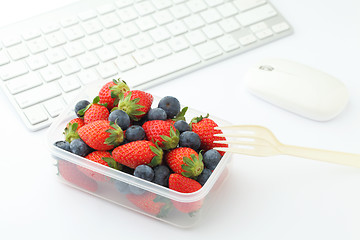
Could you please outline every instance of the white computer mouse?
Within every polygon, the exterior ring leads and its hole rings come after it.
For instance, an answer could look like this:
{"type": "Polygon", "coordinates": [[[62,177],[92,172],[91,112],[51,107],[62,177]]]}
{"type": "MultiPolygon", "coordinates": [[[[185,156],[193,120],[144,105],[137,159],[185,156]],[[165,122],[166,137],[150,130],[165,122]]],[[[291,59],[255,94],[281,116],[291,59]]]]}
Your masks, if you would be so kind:
{"type": "Polygon", "coordinates": [[[347,88],[340,80],[321,71],[299,63],[282,59],[265,59],[253,65],[245,75],[244,83],[248,90],[255,95],[275,105],[304,117],[314,120],[321,121],[327,121],[332,119],[342,112],[349,100],[349,94],[347,88]]]}

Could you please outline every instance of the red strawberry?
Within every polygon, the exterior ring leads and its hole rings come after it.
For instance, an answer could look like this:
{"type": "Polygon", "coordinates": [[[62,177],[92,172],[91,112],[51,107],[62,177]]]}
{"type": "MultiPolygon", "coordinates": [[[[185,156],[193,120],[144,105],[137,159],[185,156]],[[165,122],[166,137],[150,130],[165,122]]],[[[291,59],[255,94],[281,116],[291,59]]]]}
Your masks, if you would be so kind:
{"type": "Polygon", "coordinates": [[[131,202],[136,206],[145,212],[158,217],[165,217],[170,208],[169,200],[156,195],[156,194],[151,192],[147,192],[145,193],[140,195],[132,194],[128,194],[126,195],[127,199],[131,202]]]}
{"type": "Polygon", "coordinates": [[[200,175],[203,170],[204,166],[201,153],[199,154],[194,150],[190,148],[186,147],[179,147],[181,148],[176,148],[172,150],[165,155],[165,160],[170,168],[176,173],[181,174],[186,177],[195,177],[199,175],[200,175]]]}
{"type": "Polygon", "coordinates": [[[60,175],[67,181],[75,185],[88,191],[94,192],[97,190],[98,186],[96,182],[92,179],[87,176],[80,171],[78,169],[75,164],[72,163],[65,160],[58,160],[58,167],[59,175],[60,175]]]}
{"type": "Polygon", "coordinates": [[[99,96],[100,100],[99,103],[103,104],[107,103],[107,108],[110,110],[117,104],[120,93],[124,93],[130,90],[126,83],[124,81],[120,81],[120,79],[116,80],[115,79],[112,81],[107,83],[101,88],[99,92],[99,96]]]}
{"type": "MultiPolygon", "coordinates": [[[[121,165],[115,161],[114,160],[111,155],[110,152],[106,151],[95,151],[85,156],[85,158],[94,162],[96,162],[105,166],[111,167],[116,169],[121,170],[121,165]]],[[[92,178],[97,181],[102,181],[100,182],[108,181],[109,178],[104,175],[101,174],[80,166],[78,166],[78,169],[86,175],[92,178]]]]}
{"type": "Polygon", "coordinates": [[[124,94],[120,94],[118,107],[116,108],[124,111],[128,114],[130,118],[136,121],[140,120],[141,117],[145,116],[148,111],[150,110],[153,100],[153,96],[149,93],[143,91],[137,90],[131,90],[133,91],[129,91],[124,94]]]}
{"type": "Polygon", "coordinates": [[[153,142],[145,140],[141,140],[139,141],[129,142],[129,143],[119,146],[114,149],[112,153],[113,158],[118,162],[133,169],[135,169],[138,165],[147,164],[153,167],[162,163],[162,157],[163,153],[161,149],[156,146],[153,142]]]}
{"type": "Polygon", "coordinates": [[[73,119],[69,122],[64,130],[63,134],[65,135],[65,140],[70,143],[73,140],[79,138],[79,136],[77,130],[84,126],[84,120],[80,118],[76,118],[74,119],[73,119]]]}
{"type": "MultiPolygon", "coordinates": [[[[223,140],[225,140],[225,137],[215,137],[214,134],[220,134],[223,132],[220,130],[215,130],[214,128],[218,126],[213,120],[208,118],[208,115],[204,117],[201,116],[193,119],[190,124],[191,130],[199,135],[201,142],[201,149],[205,150],[206,151],[211,149],[215,147],[227,147],[228,145],[226,144],[214,143],[214,141],[223,140]]],[[[221,152],[222,156],[225,153],[221,152]]]]}
{"type": "MultiPolygon", "coordinates": [[[[170,175],[169,180],[169,188],[176,191],[183,193],[190,193],[198,191],[202,187],[201,184],[194,180],[181,175],[176,173],[174,173],[170,175]]],[[[181,202],[173,200],[172,201],[173,204],[179,211],[187,213],[193,212],[201,208],[203,200],[202,199],[194,202],[181,202]]]]}
{"type": "Polygon", "coordinates": [[[161,120],[151,120],[153,121],[148,121],[143,124],[142,126],[145,132],[146,136],[147,139],[155,143],[158,142],[158,145],[164,149],[168,150],[171,149],[175,148],[178,144],[179,140],[179,131],[174,127],[172,123],[167,121],[161,120]]]}
{"type": "Polygon", "coordinates": [[[111,123],[107,120],[98,120],[87,124],[77,131],[80,137],[87,145],[96,150],[110,150],[118,146],[122,142],[124,138],[124,134],[122,130],[117,124],[111,123]]]}
{"type": "Polygon", "coordinates": [[[78,111],[79,115],[84,116],[84,123],[87,124],[94,121],[101,120],[108,120],[109,116],[109,111],[106,106],[107,104],[102,105],[102,104],[99,103],[100,99],[100,98],[98,95],[97,98],[96,96],[91,104],[90,104],[85,108],[78,111]]]}

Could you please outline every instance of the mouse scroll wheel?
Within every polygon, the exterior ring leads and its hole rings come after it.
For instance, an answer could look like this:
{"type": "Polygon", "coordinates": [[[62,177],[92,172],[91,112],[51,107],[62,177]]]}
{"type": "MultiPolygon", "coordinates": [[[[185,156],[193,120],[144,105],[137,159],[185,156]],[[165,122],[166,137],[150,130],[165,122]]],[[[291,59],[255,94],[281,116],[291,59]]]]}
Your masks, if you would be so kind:
{"type": "Polygon", "coordinates": [[[262,65],[258,68],[261,70],[269,71],[273,71],[274,69],[275,68],[269,65],[262,65]]]}

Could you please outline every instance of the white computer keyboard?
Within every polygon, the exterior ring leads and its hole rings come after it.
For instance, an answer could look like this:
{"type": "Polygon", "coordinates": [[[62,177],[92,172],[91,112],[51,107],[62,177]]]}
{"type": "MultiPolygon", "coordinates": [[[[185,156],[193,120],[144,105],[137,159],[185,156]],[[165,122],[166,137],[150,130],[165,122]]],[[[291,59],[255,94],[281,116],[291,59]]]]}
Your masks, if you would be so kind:
{"type": "Polygon", "coordinates": [[[111,0],[83,0],[73,4],[4,28],[0,30],[0,85],[26,125],[31,130],[37,130],[49,126],[82,87],[94,81],[108,81],[114,78],[122,78],[132,87],[145,88],[259,46],[292,33],[292,28],[268,0],[111,0]]]}

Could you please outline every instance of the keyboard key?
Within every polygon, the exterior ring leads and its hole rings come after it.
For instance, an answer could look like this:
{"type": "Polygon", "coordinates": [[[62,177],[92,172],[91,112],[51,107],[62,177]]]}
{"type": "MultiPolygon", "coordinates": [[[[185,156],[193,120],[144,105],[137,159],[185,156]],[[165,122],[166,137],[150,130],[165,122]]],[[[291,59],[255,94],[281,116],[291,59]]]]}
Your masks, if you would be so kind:
{"type": "Polygon", "coordinates": [[[121,72],[124,72],[131,69],[136,67],[136,63],[135,63],[133,58],[129,56],[123,56],[118,58],[115,63],[117,67],[118,67],[121,72]]]}
{"type": "Polygon", "coordinates": [[[277,15],[277,13],[269,4],[265,4],[265,5],[259,7],[245,12],[241,13],[236,16],[237,20],[239,21],[241,25],[246,26],[250,25],[257,22],[262,21],[269,18],[277,15]]]}
{"type": "Polygon", "coordinates": [[[172,52],[170,48],[167,43],[162,42],[164,43],[160,43],[153,46],[151,48],[152,53],[154,54],[156,58],[161,58],[169,55],[173,53],[172,52]]]}
{"type": "Polygon", "coordinates": [[[139,31],[139,30],[136,25],[132,22],[128,22],[130,23],[126,23],[119,26],[118,28],[121,34],[124,38],[127,38],[137,34],[139,31]]]}
{"type": "Polygon", "coordinates": [[[163,25],[171,22],[173,19],[171,15],[168,10],[163,10],[158,12],[157,12],[152,15],[155,20],[156,21],[158,25],[163,25]]]}
{"type": "Polygon", "coordinates": [[[128,79],[127,82],[130,87],[135,87],[144,82],[151,81],[183,69],[193,66],[197,64],[201,61],[196,53],[195,54],[193,50],[189,49],[180,52],[177,54],[170,55],[153,62],[147,64],[137,69],[137,68],[126,72],[122,74],[123,79],[128,79]]]}
{"type": "Polygon", "coordinates": [[[96,49],[96,54],[102,62],[105,62],[116,58],[117,56],[116,52],[114,51],[113,47],[109,46],[105,46],[101,48],[97,50],[96,49]]]}
{"type": "Polygon", "coordinates": [[[223,0],[205,0],[206,3],[211,7],[213,7],[223,3],[225,1],[223,0]]]}
{"type": "Polygon", "coordinates": [[[217,7],[217,9],[220,13],[222,16],[226,18],[237,14],[238,12],[238,11],[235,7],[235,6],[230,2],[223,4],[217,7]]]}
{"type": "Polygon", "coordinates": [[[6,55],[4,51],[0,51],[0,66],[4,65],[10,62],[10,60],[8,56],[6,55]]]}
{"type": "Polygon", "coordinates": [[[180,36],[173,38],[168,41],[169,46],[171,47],[174,52],[178,52],[188,48],[189,46],[188,42],[187,42],[183,36],[180,36]]]}
{"type": "Polygon", "coordinates": [[[196,29],[205,25],[205,22],[204,21],[200,16],[196,15],[192,15],[192,16],[185,18],[184,21],[188,28],[192,30],[196,29]]]}
{"type": "Polygon", "coordinates": [[[205,36],[202,32],[203,31],[198,30],[194,30],[196,31],[189,32],[185,34],[185,36],[190,43],[190,44],[195,45],[205,42],[207,40],[205,36]]]}
{"type": "Polygon", "coordinates": [[[281,22],[272,26],[272,30],[277,33],[280,33],[289,29],[291,27],[285,22],[281,22]]]}
{"type": "Polygon", "coordinates": [[[97,72],[99,73],[101,77],[105,79],[113,76],[117,74],[118,72],[114,63],[113,62],[109,62],[100,65],[96,67],[97,72]]]}
{"type": "Polygon", "coordinates": [[[81,19],[79,20],[86,21],[97,17],[96,11],[92,10],[86,10],[88,11],[80,12],[78,15],[78,17],[81,19]]]}
{"type": "Polygon", "coordinates": [[[82,42],[86,49],[90,51],[98,48],[103,46],[103,43],[100,38],[96,35],[90,35],[83,39],[82,42]]]}
{"type": "Polygon", "coordinates": [[[152,18],[151,16],[146,16],[136,20],[136,24],[141,31],[146,31],[156,27],[156,23],[155,22],[152,18]]]}
{"type": "Polygon", "coordinates": [[[8,80],[25,74],[28,73],[28,70],[24,63],[20,62],[13,62],[11,63],[0,67],[0,78],[3,80],[8,80]]]}
{"type": "Polygon", "coordinates": [[[47,82],[50,82],[57,79],[61,78],[62,76],[59,70],[53,66],[48,66],[40,71],[40,74],[43,79],[47,82]]]}
{"type": "Polygon", "coordinates": [[[37,39],[32,40],[28,42],[27,41],[27,46],[32,54],[36,54],[44,51],[48,49],[46,42],[41,38],[37,38],[37,39]]]}
{"type": "Polygon", "coordinates": [[[234,0],[234,3],[239,10],[241,11],[245,11],[249,9],[253,8],[262,4],[266,3],[266,0],[234,0]]]}
{"type": "Polygon", "coordinates": [[[135,60],[139,65],[143,65],[148,63],[154,60],[154,58],[153,56],[148,49],[144,49],[133,53],[132,55],[135,60]]]}
{"type": "Polygon", "coordinates": [[[133,3],[133,0],[117,0],[116,2],[115,0],[115,4],[118,8],[122,8],[130,5],[133,3]]]}
{"type": "Polygon", "coordinates": [[[21,44],[20,45],[16,45],[11,47],[7,49],[9,56],[15,61],[26,57],[29,56],[29,53],[25,45],[21,44]]]}
{"type": "Polygon", "coordinates": [[[217,41],[218,43],[225,52],[229,52],[239,48],[240,46],[240,44],[230,35],[226,35],[217,39],[217,41]]]}
{"type": "Polygon", "coordinates": [[[82,71],[79,73],[77,75],[79,79],[83,85],[87,85],[96,81],[102,80],[101,79],[97,73],[92,69],[90,69],[88,70],[82,71]]]}
{"type": "Polygon", "coordinates": [[[214,42],[208,42],[204,43],[195,47],[195,48],[200,55],[203,59],[208,60],[215,57],[220,55],[223,53],[220,47],[214,42]]]}
{"type": "Polygon", "coordinates": [[[45,39],[50,46],[51,47],[56,47],[65,44],[67,41],[65,36],[62,32],[58,31],[59,32],[54,32],[45,36],[45,39]]]}
{"type": "Polygon", "coordinates": [[[188,1],[187,5],[191,11],[195,13],[205,10],[207,7],[207,6],[203,0],[191,0],[189,1],[188,1]]]}
{"type": "Polygon", "coordinates": [[[21,43],[22,42],[19,36],[13,35],[8,35],[3,37],[2,38],[2,42],[5,47],[10,47],[21,43]]]}
{"type": "Polygon", "coordinates": [[[60,23],[63,27],[67,27],[72,26],[78,23],[79,22],[77,18],[75,17],[67,17],[69,18],[65,18],[61,20],[60,19],[60,23]]]}
{"type": "Polygon", "coordinates": [[[105,28],[111,28],[120,24],[120,20],[117,15],[116,13],[109,13],[100,17],[100,21],[105,28]]]}
{"type": "Polygon", "coordinates": [[[70,75],[72,76],[69,76],[59,79],[58,82],[60,86],[64,92],[68,92],[72,91],[81,87],[80,83],[76,76],[74,75],[70,75]]]}
{"type": "Polygon", "coordinates": [[[72,27],[71,27],[64,29],[64,33],[68,40],[73,41],[81,38],[84,37],[84,33],[82,29],[78,26],[74,26],[72,27]]]}
{"type": "Polygon", "coordinates": [[[116,43],[113,45],[117,51],[120,55],[124,55],[132,52],[135,51],[135,48],[131,41],[127,39],[125,39],[121,41],[116,43]]]}
{"type": "Polygon", "coordinates": [[[171,0],[153,0],[152,2],[157,9],[160,10],[167,8],[171,6],[172,6],[172,4],[171,0]]]}
{"type": "Polygon", "coordinates": [[[85,48],[84,47],[80,41],[75,41],[77,42],[71,42],[64,46],[64,49],[67,54],[69,57],[73,57],[81,54],[85,52],[85,48]]]}
{"type": "Polygon", "coordinates": [[[179,22],[173,22],[169,24],[166,25],[167,29],[169,30],[172,35],[176,36],[184,33],[187,32],[187,28],[186,27],[182,22],[178,21],[179,22]]]}
{"type": "Polygon", "coordinates": [[[39,30],[35,29],[30,29],[25,31],[24,31],[22,35],[23,39],[27,41],[41,36],[41,32],[39,30]]]}
{"type": "Polygon", "coordinates": [[[165,27],[161,26],[150,31],[149,33],[152,38],[156,42],[160,42],[168,39],[172,36],[171,35],[167,29],[165,27]]]}
{"type": "Polygon", "coordinates": [[[228,18],[221,20],[219,23],[219,24],[223,30],[227,33],[229,33],[237,30],[240,29],[240,26],[238,22],[233,18],[228,18]]]}
{"type": "Polygon", "coordinates": [[[41,102],[55,97],[61,95],[61,91],[58,86],[57,83],[51,83],[43,85],[33,88],[25,92],[20,93],[16,95],[15,94],[15,99],[18,103],[19,107],[23,109],[41,102]]]}
{"type": "Polygon", "coordinates": [[[266,29],[259,31],[254,34],[260,39],[264,39],[269,37],[273,35],[273,31],[272,33],[271,29],[266,29]]]}
{"type": "Polygon", "coordinates": [[[60,69],[63,73],[65,75],[69,75],[80,71],[81,70],[77,62],[73,59],[69,59],[67,60],[62,62],[58,64],[58,65],[60,69]]]}
{"type": "Polygon", "coordinates": [[[180,4],[182,5],[176,5],[170,8],[170,11],[173,16],[177,19],[181,19],[190,15],[191,13],[189,9],[187,8],[185,4],[180,4]]]}
{"type": "Polygon", "coordinates": [[[100,35],[102,39],[106,44],[110,44],[115,42],[121,39],[121,36],[117,29],[113,28],[113,29],[106,30],[101,32],[100,35]]]}
{"type": "Polygon", "coordinates": [[[26,61],[30,69],[33,71],[46,67],[48,64],[45,60],[41,55],[33,55],[35,56],[30,56],[30,57],[26,59],[26,61]]]}
{"type": "Polygon", "coordinates": [[[138,15],[132,7],[128,7],[126,8],[120,9],[118,12],[118,14],[120,18],[123,22],[128,22],[137,18],[138,16],[138,15]]]}
{"type": "Polygon", "coordinates": [[[212,39],[216,38],[222,35],[223,35],[223,31],[221,29],[218,25],[219,24],[213,23],[215,24],[211,24],[206,26],[202,28],[202,30],[205,34],[208,37],[206,38],[212,39]]]}
{"type": "Polygon", "coordinates": [[[16,94],[35,87],[38,86],[40,86],[42,84],[42,80],[40,79],[38,74],[32,73],[31,73],[18,77],[17,77],[7,82],[6,85],[8,89],[11,94],[16,94]]]}
{"type": "Polygon", "coordinates": [[[144,48],[153,44],[153,42],[151,38],[147,33],[142,33],[144,34],[137,35],[133,37],[132,36],[132,40],[137,48],[144,48]]]}
{"type": "Polygon", "coordinates": [[[82,55],[78,57],[78,60],[82,68],[84,68],[84,69],[92,67],[99,64],[99,62],[97,58],[94,54],[90,52],[82,55]]]}
{"type": "Polygon", "coordinates": [[[145,2],[141,2],[134,5],[134,6],[136,10],[139,14],[141,16],[143,16],[153,13],[155,10],[154,6],[148,1],[143,1],[145,2]]]}
{"type": "Polygon", "coordinates": [[[106,4],[102,5],[98,7],[97,6],[97,11],[101,14],[103,14],[101,15],[105,14],[115,11],[115,6],[111,4],[106,4]]]}
{"type": "Polygon", "coordinates": [[[244,36],[243,36],[238,39],[240,43],[244,46],[248,45],[257,41],[257,39],[253,34],[249,34],[244,36]]]}
{"type": "Polygon", "coordinates": [[[66,59],[66,56],[64,52],[61,48],[54,48],[56,49],[51,49],[46,52],[45,55],[47,59],[48,59],[50,63],[54,64],[62,61],[66,59]]]}
{"type": "Polygon", "coordinates": [[[37,106],[33,106],[26,109],[24,109],[24,113],[30,123],[30,124],[35,125],[37,124],[45,121],[48,120],[48,116],[46,113],[44,108],[40,105],[35,105],[37,106]]]}
{"type": "Polygon", "coordinates": [[[201,12],[201,17],[209,24],[213,23],[221,19],[221,15],[218,13],[216,9],[212,8],[209,9],[203,12],[201,12]]]}
{"type": "Polygon", "coordinates": [[[53,118],[57,117],[65,108],[65,103],[62,97],[58,97],[47,101],[43,104],[49,115],[53,118]]]}
{"type": "Polygon", "coordinates": [[[87,21],[83,23],[82,22],[82,26],[87,34],[91,35],[92,34],[102,31],[103,28],[99,21],[97,19],[94,19],[87,21]]]}
{"type": "Polygon", "coordinates": [[[41,30],[44,32],[42,33],[48,34],[56,31],[60,29],[60,25],[56,23],[51,23],[47,24],[42,27],[41,26],[41,30]]]}

